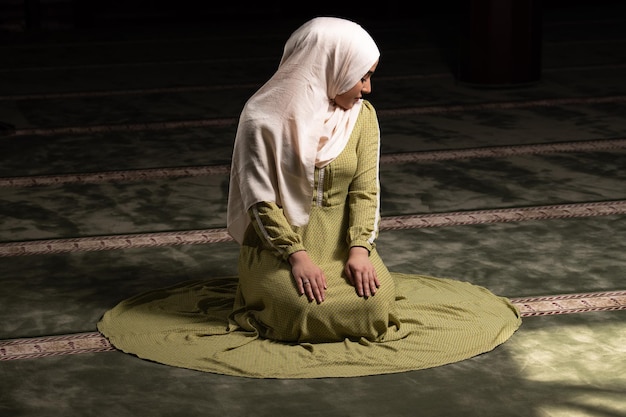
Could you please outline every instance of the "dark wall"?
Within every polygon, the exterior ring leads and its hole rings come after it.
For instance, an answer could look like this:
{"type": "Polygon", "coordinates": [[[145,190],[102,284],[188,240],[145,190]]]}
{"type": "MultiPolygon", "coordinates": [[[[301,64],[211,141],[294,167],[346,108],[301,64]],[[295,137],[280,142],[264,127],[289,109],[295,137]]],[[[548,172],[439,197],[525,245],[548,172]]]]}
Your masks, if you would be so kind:
{"type": "MultiPolygon", "coordinates": [[[[306,19],[321,15],[331,15],[357,19],[377,20],[394,19],[411,19],[428,20],[429,16],[452,18],[459,15],[472,3],[489,0],[382,0],[372,4],[363,1],[323,0],[309,2],[278,0],[271,1],[229,0],[216,1],[210,0],[0,0],[0,30],[54,30],[72,28],[111,27],[190,24],[227,24],[232,21],[251,21],[270,24],[280,19],[306,19]]],[[[554,12],[580,7],[600,8],[604,5],[619,4],[624,0],[535,0],[545,9],[554,12]]],[[[495,0],[515,2],[519,0],[495,0]]]]}

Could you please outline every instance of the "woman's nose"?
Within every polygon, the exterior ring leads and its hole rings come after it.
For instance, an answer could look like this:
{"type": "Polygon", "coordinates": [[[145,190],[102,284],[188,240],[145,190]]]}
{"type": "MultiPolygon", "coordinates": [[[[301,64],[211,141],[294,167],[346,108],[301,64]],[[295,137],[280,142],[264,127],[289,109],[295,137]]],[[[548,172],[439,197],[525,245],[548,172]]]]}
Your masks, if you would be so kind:
{"type": "Polygon", "coordinates": [[[370,94],[372,89],[371,82],[368,78],[363,84],[362,90],[361,90],[363,94],[370,94]]]}

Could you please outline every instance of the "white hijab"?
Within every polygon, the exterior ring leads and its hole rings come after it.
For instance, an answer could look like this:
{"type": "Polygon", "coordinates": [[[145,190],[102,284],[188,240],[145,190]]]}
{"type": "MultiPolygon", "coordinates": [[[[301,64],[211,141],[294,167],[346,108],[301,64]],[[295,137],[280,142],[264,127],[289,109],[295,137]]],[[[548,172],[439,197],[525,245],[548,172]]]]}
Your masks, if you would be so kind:
{"type": "Polygon", "coordinates": [[[263,201],[273,202],[282,207],[289,224],[302,226],[308,223],[313,191],[315,166],[323,167],[339,155],[348,141],[361,107],[360,102],[348,111],[333,105],[332,100],[338,95],[350,90],[371,68],[378,60],[380,53],[372,37],[357,23],[335,17],[319,17],[306,22],[291,35],[287,42],[277,71],[247,102],[241,114],[235,140],[231,168],[228,205],[227,226],[229,233],[240,244],[249,221],[247,210],[256,203],[263,201]]]}

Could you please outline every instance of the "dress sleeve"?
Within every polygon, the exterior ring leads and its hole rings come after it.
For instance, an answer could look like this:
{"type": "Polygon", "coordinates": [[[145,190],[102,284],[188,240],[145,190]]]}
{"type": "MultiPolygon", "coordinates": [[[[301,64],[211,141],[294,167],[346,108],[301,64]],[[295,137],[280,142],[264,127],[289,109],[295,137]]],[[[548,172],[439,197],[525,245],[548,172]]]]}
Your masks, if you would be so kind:
{"type": "Polygon", "coordinates": [[[258,202],[247,211],[255,230],[260,239],[266,243],[277,256],[286,260],[292,253],[305,249],[300,235],[296,233],[288,222],[281,208],[275,202],[258,202]]]}
{"type": "Polygon", "coordinates": [[[380,139],[378,120],[374,109],[368,102],[364,102],[364,107],[360,117],[362,122],[357,124],[360,128],[360,136],[357,147],[357,170],[351,183],[348,195],[348,201],[350,208],[350,217],[348,235],[348,243],[350,247],[361,246],[371,251],[375,246],[375,240],[378,236],[380,217],[380,196],[379,173],[380,139]]]}

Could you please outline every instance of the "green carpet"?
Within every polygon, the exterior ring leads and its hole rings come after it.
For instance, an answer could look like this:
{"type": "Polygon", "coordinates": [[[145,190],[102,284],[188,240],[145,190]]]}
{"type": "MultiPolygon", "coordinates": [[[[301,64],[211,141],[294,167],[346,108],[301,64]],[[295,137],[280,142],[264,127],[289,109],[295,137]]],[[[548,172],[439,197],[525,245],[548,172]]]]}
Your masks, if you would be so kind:
{"type": "Polygon", "coordinates": [[[246,416],[609,417],[626,416],[626,317],[623,304],[626,263],[626,107],[624,6],[618,2],[576,3],[545,8],[543,16],[542,79],[535,84],[513,88],[473,88],[458,82],[450,65],[453,15],[398,16],[364,20],[383,52],[370,99],[380,115],[383,161],[381,168],[383,229],[377,247],[392,271],[463,279],[529,305],[521,328],[503,347],[466,361],[423,371],[343,379],[283,380],[237,378],[168,367],[114,351],[94,333],[100,316],[116,303],[139,292],[191,280],[235,275],[238,247],[220,234],[225,225],[228,166],[238,113],[249,95],[274,71],[285,39],[305,18],[222,22],[113,29],[104,25],[72,30],[53,30],[37,35],[0,29],[0,121],[16,128],[0,135],[0,416],[246,416]],[[587,293],[608,294],[597,307],[587,293]],[[28,354],[17,358],[18,345],[28,354]],[[558,315],[564,305],[575,307],[558,315]],[[549,297],[570,294],[568,300],[549,297]]]}

